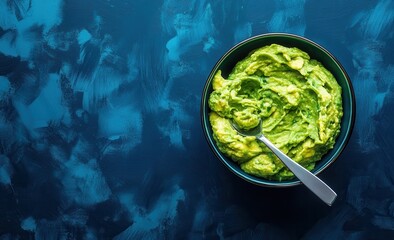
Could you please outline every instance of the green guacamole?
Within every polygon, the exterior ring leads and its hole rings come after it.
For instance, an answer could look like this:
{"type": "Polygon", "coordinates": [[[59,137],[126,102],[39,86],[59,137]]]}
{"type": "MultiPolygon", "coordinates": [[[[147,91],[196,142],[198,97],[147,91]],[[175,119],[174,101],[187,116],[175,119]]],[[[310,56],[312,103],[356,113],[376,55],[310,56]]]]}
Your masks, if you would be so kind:
{"type": "Polygon", "coordinates": [[[256,49],[237,64],[227,78],[223,77],[220,70],[215,75],[213,81],[213,90],[209,99],[209,106],[211,110],[209,118],[213,131],[213,136],[220,151],[239,164],[243,171],[252,175],[268,179],[279,180],[291,179],[293,175],[282,163],[264,144],[257,141],[255,137],[245,137],[238,134],[231,126],[230,119],[246,130],[256,127],[261,118],[263,134],[275,145],[291,158],[310,170],[314,168],[316,162],[333,147],[340,130],[340,124],[343,113],[342,107],[341,88],[332,74],[319,62],[310,58],[308,54],[297,48],[290,48],[275,44],[256,49]]]}

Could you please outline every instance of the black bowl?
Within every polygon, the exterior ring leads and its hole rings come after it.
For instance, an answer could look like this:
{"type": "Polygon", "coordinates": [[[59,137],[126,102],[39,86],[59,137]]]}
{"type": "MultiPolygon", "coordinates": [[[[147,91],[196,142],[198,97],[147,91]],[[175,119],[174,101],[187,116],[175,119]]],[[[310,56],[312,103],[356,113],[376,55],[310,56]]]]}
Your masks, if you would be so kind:
{"type": "Polygon", "coordinates": [[[222,70],[222,75],[226,78],[238,62],[248,56],[249,53],[258,48],[275,43],[288,47],[296,47],[308,53],[312,59],[315,59],[322,63],[334,76],[339,84],[342,88],[343,114],[341,122],[341,130],[333,149],[323,156],[321,160],[317,162],[315,168],[311,171],[315,174],[318,174],[332,164],[341,154],[348,142],[352,132],[355,120],[356,109],[355,96],[350,79],[342,66],[336,58],[328,51],[316,43],[303,37],[291,34],[281,33],[270,33],[252,37],[239,43],[226,52],[219,60],[213,68],[204,86],[201,103],[201,117],[204,134],[209,145],[216,156],[228,169],[236,175],[247,181],[258,185],[272,187],[286,187],[298,185],[300,182],[297,178],[281,181],[277,181],[261,178],[248,174],[241,169],[239,165],[219,151],[212,135],[212,129],[209,120],[209,114],[210,110],[208,104],[209,97],[212,91],[212,81],[214,76],[218,70],[222,70]]]}

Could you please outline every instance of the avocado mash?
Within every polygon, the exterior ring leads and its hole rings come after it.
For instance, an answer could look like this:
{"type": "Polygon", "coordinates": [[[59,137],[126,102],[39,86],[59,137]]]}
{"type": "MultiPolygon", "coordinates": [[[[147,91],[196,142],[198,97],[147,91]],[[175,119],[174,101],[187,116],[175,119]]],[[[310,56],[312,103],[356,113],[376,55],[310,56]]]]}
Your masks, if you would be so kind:
{"type": "Polygon", "coordinates": [[[335,141],[340,131],[340,122],[343,114],[342,107],[341,88],[332,74],[319,62],[310,58],[307,53],[297,48],[290,48],[275,44],[256,49],[237,64],[227,78],[223,77],[220,69],[215,75],[213,81],[213,90],[209,99],[209,106],[211,110],[209,118],[213,131],[213,136],[220,151],[239,164],[243,171],[256,176],[279,181],[292,178],[294,176],[271,151],[262,143],[258,142],[254,136],[245,137],[240,135],[231,127],[230,119],[246,130],[256,127],[261,118],[263,134],[275,145],[291,158],[309,170],[313,169],[317,161],[334,146],[335,141]]]}

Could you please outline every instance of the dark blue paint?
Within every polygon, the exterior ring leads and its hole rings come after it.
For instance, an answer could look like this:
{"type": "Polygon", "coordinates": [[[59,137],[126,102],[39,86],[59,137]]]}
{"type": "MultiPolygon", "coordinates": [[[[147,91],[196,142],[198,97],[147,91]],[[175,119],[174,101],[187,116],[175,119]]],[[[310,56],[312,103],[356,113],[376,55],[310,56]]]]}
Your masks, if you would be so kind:
{"type": "Polygon", "coordinates": [[[208,1],[139,1],[16,0],[0,2],[0,239],[222,239],[390,239],[394,237],[393,138],[393,93],[392,78],[394,71],[393,43],[394,33],[394,3],[388,0],[346,1],[342,0],[328,1],[208,1]],[[340,195],[333,207],[327,207],[302,186],[286,189],[267,189],[251,185],[230,174],[213,155],[204,139],[200,125],[199,106],[202,88],[210,70],[221,55],[237,42],[251,36],[272,31],[295,33],[308,37],[331,51],[343,64],[353,81],[357,99],[357,121],[352,139],[340,159],[320,176],[340,195]]]}

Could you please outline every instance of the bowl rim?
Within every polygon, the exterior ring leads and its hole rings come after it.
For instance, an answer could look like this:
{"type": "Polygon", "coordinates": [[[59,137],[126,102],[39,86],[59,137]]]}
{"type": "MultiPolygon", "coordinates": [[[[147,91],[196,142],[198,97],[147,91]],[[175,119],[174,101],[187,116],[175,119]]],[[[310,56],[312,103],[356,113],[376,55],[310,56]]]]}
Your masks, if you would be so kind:
{"type": "Polygon", "coordinates": [[[345,81],[349,88],[350,108],[350,117],[348,126],[345,133],[345,138],[338,147],[338,149],[332,157],[318,169],[311,170],[316,175],[317,175],[326,169],[337,160],[347,145],[351,137],[355,123],[356,113],[356,104],[354,88],[350,78],[345,69],[339,61],[333,54],[317,43],[305,37],[296,34],[277,32],[270,33],[266,33],[252,36],[236,44],[226,51],[216,62],[205,81],[202,93],[200,109],[201,122],[205,138],[208,144],[215,156],[217,158],[234,174],[244,180],[255,185],[267,187],[272,187],[277,188],[297,186],[302,184],[301,181],[296,178],[282,182],[278,181],[273,181],[266,179],[257,177],[244,172],[241,173],[242,169],[240,170],[236,169],[226,161],[233,161],[229,157],[223,156],[216,147],[216,144],[211,136],[208,135],[207,127],[211,127],[209,121],[205,116],[205,110],[207,106],[206,98],[210,93],[208,91],[212,84],[213,75],[215,75],[223,61],[236,50],[246,44],[263,38],[278,37],[292,38],[298,41],[303,41],[326,54],[339,69],[342,74],[344,75],[345,81]],[[223,157],[229,158],[227,160],[223,157]]]}

